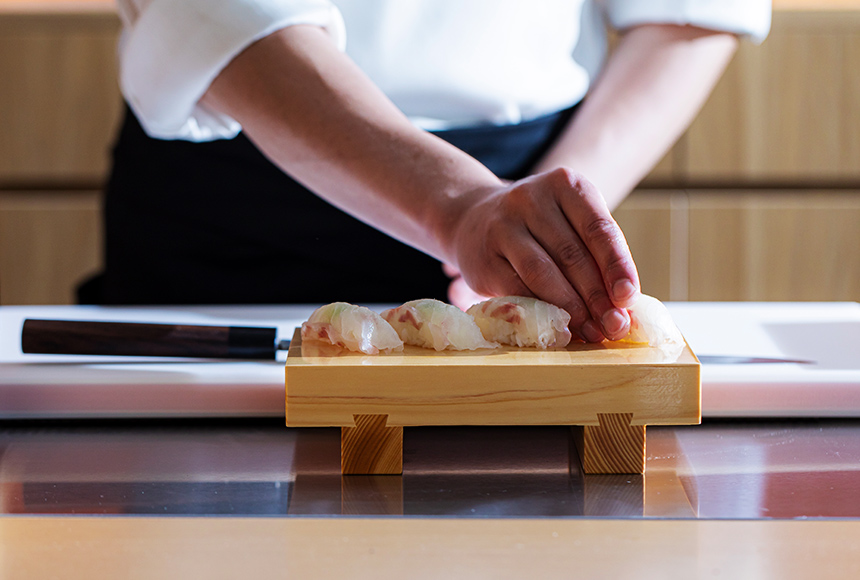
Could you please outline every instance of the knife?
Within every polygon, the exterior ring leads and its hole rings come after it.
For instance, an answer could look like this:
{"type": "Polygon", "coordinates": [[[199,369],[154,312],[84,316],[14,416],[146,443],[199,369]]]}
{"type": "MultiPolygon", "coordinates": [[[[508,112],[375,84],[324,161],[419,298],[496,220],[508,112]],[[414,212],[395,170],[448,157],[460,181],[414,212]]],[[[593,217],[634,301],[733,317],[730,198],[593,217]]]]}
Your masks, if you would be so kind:
{"type": "MultiPolygon", "coordinates": [[[[220,326],[161,324],[116,322],[25,319],[22,331],[22,352],[30,354],[66,354],[244,359],[275,360],[277,350],[289,350],[290,340],[277,340],[277,329],[273,327],[220,326]]],[[[814,361],[786,358],[721,355],[697,355],[701,364],[761,364],[782,363],[815,364],[814,361]]]]}
{"type": "Polygon", "coordinates": [[[290,340],[277,341],[277,329],[273,327],[220,326],[58,320],[26,319],[23,324],[21,345],[23,353],[182,357],[225,358],[234,359],[263,359],[274,360],[278,350],[288,350],[290,340]]]}
{"type": "Polygon", "coordinates": [[[786,358],[759,357],[724,355],[697,355],[697,357],[702,364],[727,364],[731,365],[742,364],[761,364],[784,363],[809,364],[815,364],[815,361],[786,358]]]}

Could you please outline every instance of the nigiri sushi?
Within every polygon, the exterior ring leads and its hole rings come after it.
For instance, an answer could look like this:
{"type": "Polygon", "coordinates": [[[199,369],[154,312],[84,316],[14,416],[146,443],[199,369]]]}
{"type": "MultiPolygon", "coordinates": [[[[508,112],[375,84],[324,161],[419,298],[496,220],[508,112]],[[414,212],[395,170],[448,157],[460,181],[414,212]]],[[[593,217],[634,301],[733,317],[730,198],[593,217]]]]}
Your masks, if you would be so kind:
{"type": "Polygon", "coordinates": [[[467,311],[475,320],[485,339],[515,346],[534,346],[539,348],[558,347],[566,346],[571,341],[571,333],[568,328],[571,316],[562,309],[534,298],[509,296],[490,299],[472,306],[467,311]]]}
{"type": "Polygon", "coordinates": [[[656,298],[642,294],[637,300],[633,306],[628,309],[631,320],[631,331],[621,342],[646,343],[650,346],[658,348],[670,356],[678,356],[683,349],[685,342],[683,337],[665,306],[656,298]]]}
{"type": "Polygon", "coordinates": [[[399,307],[383,311],[382,316],[397,332],[400,338],[407,344],[438,350],[473,350],[481,348],[498,348],[498,344],[485,339],[473,318],[455,306],[434,299],[422,299],[408,302],[399,307]]]}
{"type": "Polygon", "coordinates": [[[358,352],[369,354],[377,354],[381,351],[402,351],[403,343],[394,328],[377,313],[367,308],[341,302],[336,302],[316,309],[302,326],[301,335],[303,340],[320,340],[358,352]]]}

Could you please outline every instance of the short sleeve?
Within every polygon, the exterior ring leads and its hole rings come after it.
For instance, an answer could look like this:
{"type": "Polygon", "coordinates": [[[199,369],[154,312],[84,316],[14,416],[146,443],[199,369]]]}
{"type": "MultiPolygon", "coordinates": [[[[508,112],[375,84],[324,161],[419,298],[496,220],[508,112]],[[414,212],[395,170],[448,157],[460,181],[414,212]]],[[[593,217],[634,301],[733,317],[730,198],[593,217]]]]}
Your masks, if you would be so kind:
{"type": "Polygon", "coordinates": [[[605,0],[604,5],[611,25],[618,30],[644,24],[660,23],[690,25],[747,36],[759,44],[765,39],[770,29],[771,21],[771,0],[605,0]]]}
{"type": "Polygon", "coordinates": [[[345,30],[340,12],[328,0],[151,0],[132,22],[127,22],[119,48],[120,81],[123,94],[148,134],[155,138],[200,141],[234,137],[241,129],[238,123],[228,116],[208,110],[197,103],[221,70],[248,45],[284,27],[299,24],[313,24],[325,28],[342,51],[345,47],[345,30]]]}

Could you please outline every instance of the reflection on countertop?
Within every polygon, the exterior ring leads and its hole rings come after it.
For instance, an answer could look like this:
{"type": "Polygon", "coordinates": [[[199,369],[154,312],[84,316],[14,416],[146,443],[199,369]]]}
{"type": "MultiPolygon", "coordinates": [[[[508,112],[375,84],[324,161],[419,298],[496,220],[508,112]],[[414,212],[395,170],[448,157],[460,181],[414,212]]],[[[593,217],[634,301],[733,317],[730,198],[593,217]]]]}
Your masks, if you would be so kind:
{"type": "Polygon", "coordinates": [[[787,518],[810,517],[860,517],[860,421],[711,421],[699,426],[648,428],[647,468],[644,475],[583,475],[567,427],[415,427],[404,431],[404,476],[340,476],[339,429],[287,429],[278,420],[196,421],[9,422],[0,429],[0,512],[8,514],[162,514],[299,516],[314,515],[403,515],[480,517],[787,518]]]}

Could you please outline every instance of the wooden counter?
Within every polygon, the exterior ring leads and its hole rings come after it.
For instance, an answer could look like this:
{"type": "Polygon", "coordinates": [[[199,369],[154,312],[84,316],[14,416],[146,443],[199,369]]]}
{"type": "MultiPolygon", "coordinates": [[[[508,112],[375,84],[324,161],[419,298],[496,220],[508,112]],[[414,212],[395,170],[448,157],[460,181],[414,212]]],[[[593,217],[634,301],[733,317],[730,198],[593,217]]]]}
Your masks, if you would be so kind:
{"type": "Polygon", "coordinates": [[[761,522],[711,521],[538,520],[367,519],[129,518],[6,518],[0,519],[1,574],[10,578],[228,578],[573,578],[650,578],[673,579],[708,578],[853,578],[860,575],[860,521],[761,522]]]}

